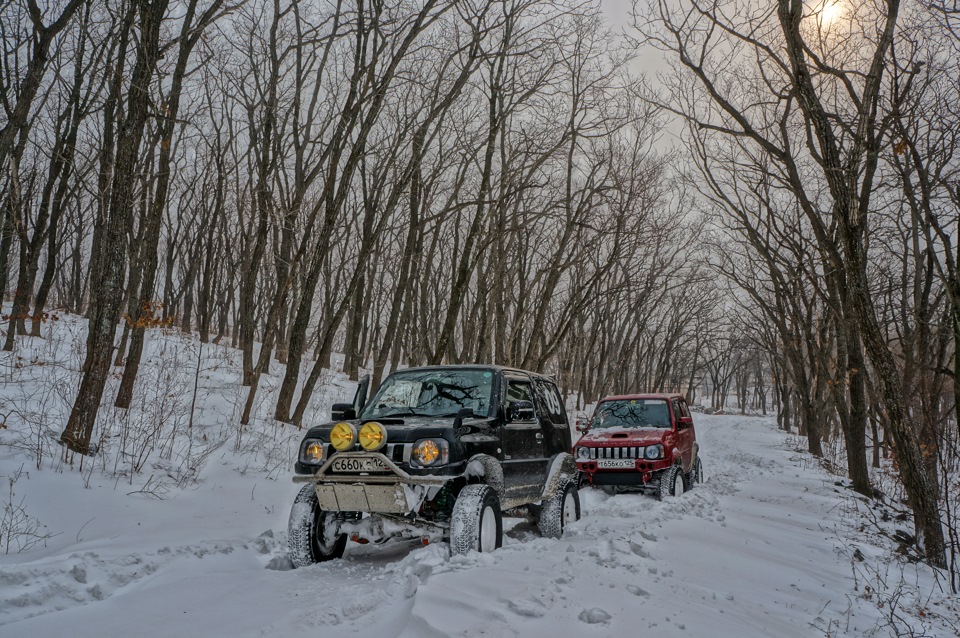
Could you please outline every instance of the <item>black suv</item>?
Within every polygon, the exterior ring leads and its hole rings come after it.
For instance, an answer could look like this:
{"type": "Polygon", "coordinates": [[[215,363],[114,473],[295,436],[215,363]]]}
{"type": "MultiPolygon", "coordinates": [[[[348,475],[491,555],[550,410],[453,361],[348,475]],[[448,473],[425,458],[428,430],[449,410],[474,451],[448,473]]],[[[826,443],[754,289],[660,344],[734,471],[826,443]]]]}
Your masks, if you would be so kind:
{"type": "Polygon", "coordinates": [[[567,522],[579,519],[580,509],[575,463],[570,453],[571,435],[561,397],[554,382],[539,374],[495,366],[459,365],[413,368],[397,371],[384,381],[370,401],[366,401],[367,381],[361,381],[354,403],[333,405],[333,422],[309,429],[301,443],[294,481],[307,483],[295,499],[289,519],[289,547],[293,565],[300,566],[341,557],[348,539],[361,543],[401,538],[420,539],[424,544],[447,539],[453,553],[494,550],[502,545],[501,509],[525,508],[536,517],[543,536],[560,537],[567,522]]]}

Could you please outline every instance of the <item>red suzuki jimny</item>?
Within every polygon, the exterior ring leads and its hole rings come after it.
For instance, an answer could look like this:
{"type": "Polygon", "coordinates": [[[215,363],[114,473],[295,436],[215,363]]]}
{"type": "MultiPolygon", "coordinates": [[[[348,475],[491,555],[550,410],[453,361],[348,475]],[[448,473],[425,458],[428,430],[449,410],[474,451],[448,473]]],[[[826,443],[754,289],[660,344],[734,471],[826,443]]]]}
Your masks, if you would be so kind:
{"type": "Polygon", "coordinates": [[[599,402],[591,419],[585,423],[578,423],[577,430],[583,434],[573,451],[583,484],[599,486],[610,493],[624,487],[652,491],[659,498],[681,495],[702,480],[702,467],[698,452],[693,420],[683,395],[677,394],[638,394],[606,397],[599,402]]]}

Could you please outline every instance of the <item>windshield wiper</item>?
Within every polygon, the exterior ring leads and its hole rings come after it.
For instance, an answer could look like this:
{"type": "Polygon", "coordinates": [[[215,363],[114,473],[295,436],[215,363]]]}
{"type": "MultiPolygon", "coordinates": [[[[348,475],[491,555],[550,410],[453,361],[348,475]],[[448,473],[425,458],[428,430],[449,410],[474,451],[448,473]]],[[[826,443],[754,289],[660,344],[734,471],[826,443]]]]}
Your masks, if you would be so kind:
{"type": "Polygon", "coordinates": [[[409,409],[400,411],[387,413],[379,415],[379,418],[390,418],[408,416],[426,416],[424,413],[418,412],[413,409],[409,409]]]}

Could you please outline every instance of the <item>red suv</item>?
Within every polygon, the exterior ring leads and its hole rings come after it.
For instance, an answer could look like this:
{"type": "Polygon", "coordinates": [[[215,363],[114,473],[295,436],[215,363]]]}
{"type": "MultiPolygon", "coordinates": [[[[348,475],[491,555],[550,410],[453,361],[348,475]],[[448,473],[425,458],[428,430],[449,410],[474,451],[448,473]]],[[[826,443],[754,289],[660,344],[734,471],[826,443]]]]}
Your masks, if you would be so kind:
{"type": "Polygon", "coordinates": [[[693,420],[682,394],[638,394],[606,397],[599,402],[590,421],[577,425],[577,430],[583,434],[574,447],[573,453],[584,484],[600,486],[610,493],[623,486],[651,491],[659,498],[681,495],[702,480],[702,465],[699,457],[693,420]]]}

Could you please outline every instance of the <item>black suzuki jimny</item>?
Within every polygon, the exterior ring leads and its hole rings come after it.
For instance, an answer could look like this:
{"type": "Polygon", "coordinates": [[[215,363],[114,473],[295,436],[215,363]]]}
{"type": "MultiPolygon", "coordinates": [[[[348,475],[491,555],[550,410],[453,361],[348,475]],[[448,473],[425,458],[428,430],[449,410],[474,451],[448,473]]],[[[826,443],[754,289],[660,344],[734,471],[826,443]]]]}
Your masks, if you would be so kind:
{"type": "Polygon", "coordinates": [[[306,483],[294,501],[289,520],[289,547],[292,561],[297,567],[341,557],[348,539],[359,543],[382,542],[394,538],[413,538],[425,543],[447,540],[453,553],[486,552],[501,546],[503,534],[501,511],[523,508],[536,519],[544,537],[560,537],[566,524],[579,519],[580,509],[575,462],[571,455],[571,433],[559,390],[550,378],[534,373],[494,366],[460,365],[403,369],[390,375],[367,402],[367,382],[361,381],[353,404],[334,404],[332,422],[309,429],[301,443],[294,481],[306,483]]]}

